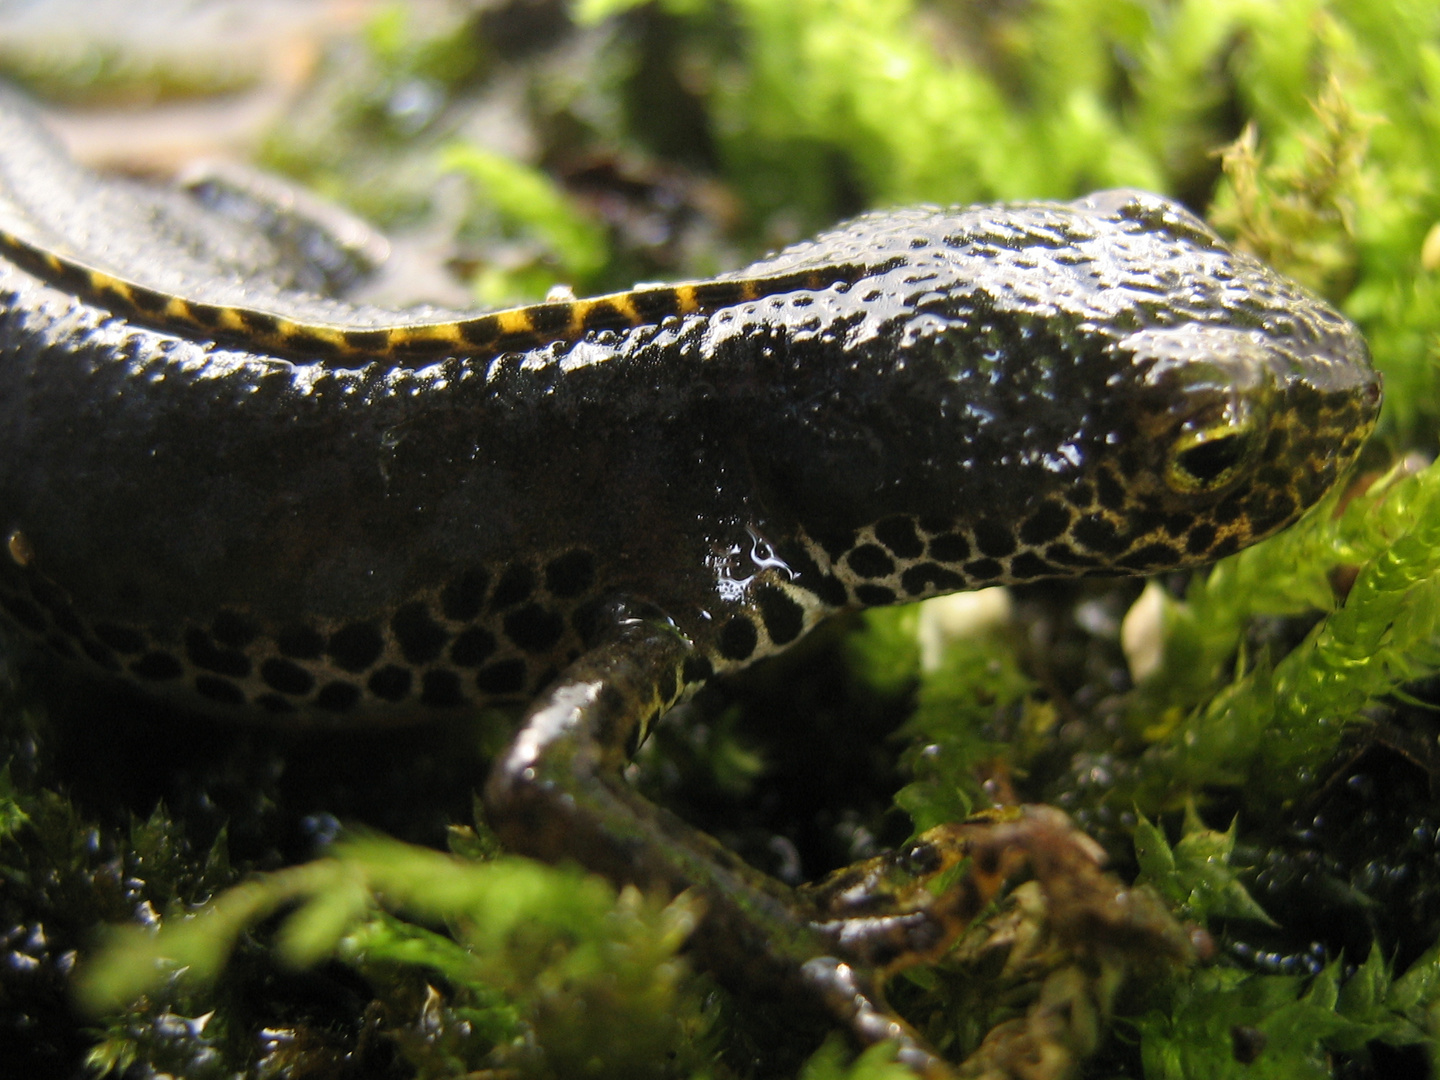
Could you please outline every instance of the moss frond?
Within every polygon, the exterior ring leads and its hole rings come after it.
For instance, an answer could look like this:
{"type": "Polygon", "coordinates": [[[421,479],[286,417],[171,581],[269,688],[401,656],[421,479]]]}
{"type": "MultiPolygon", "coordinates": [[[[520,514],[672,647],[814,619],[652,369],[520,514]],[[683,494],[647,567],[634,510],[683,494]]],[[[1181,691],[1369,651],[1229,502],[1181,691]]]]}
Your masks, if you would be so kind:
{"type": "Polygon", "coordinates": [[[1170,622],[1183,640],[1182,657],[1208,656],[1214,661],[1234,646],[1240,621],[1257,610],[1291,613],[1307,600],[1335,609],[1290,653],[1273,663],[1266,657],[1171,729],[1144,757],[1143,805],[1173,805],[1176,798],[1211,785],[1243,785],[1255,801],[1291,797],[1314,779],[1348,727],[1362,722],[1364,707],[1440,664],[1435,635],[1440,602],[1440,466],[1374,485],[1372,491],[1352,499],[1337,518],[1319,512],[1294,530],[1222,564],[1186,598],[1198,608],[1170,622]],[[1330,569],[1348,565],[1359,569],[1342,604],[1323,594],[1321,582],[1330,569]]]}
{"type": "MultiPolygon", "coordinates": [[[[596,877],[509,857],[479,863],[377,837],[342,840],[328,858],[252,878],[190,914],[176,908],[157,928],[121,927],[77,983],[80,1002],[91,1011],[115,1010],[178,979],[203,984],[218,979],[240,936],[283,911],[275,946],[283,959],[297,968],[336,958],[384,986],[399,971],[418,971],[433,984],[413,1019],[396,1024],[395,1037],[424,1076],[444,1076],[502,1061],[528,1075],[677,1076],[700,1064],[708,1022],[685,964],[676,956],[699,912],[688,896],[664,905],[648,901],[632,888],[617,894],[596,877]],[[537,1042],[544,1047],[543,1064],[523,1047],[537,1042]],[[419,1034],[427,1023],[442,1033],[419,1034]]],[[[102,1052],[113,1063],[126,1056],[125,1039],[111,1036],[102,1052]]]]}

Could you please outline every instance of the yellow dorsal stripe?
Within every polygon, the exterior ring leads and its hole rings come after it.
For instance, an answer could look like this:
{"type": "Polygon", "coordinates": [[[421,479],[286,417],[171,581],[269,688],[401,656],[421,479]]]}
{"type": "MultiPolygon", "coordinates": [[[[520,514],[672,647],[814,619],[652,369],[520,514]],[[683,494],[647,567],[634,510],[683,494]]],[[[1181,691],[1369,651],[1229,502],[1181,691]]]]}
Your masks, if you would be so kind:
{"type": "Polygon", "coordinates": [[[839,267],[758,278],[739,278],[650,286],[579,300],[544,303],[496,311],[461,320],[362,327],[295,320],[263,310],[193,301],[145,286],[41,246],[0,228],[0,251],[28,270],[140,322],[167,327],[179,326],[208,335],[237,338],[255,350],[309,358],[378,360],[390,357],[515,351],[579,338],[588,332],[658,323],[669,317],[706,313],[769,295],[854,281],[855,268],[839,267]]]}

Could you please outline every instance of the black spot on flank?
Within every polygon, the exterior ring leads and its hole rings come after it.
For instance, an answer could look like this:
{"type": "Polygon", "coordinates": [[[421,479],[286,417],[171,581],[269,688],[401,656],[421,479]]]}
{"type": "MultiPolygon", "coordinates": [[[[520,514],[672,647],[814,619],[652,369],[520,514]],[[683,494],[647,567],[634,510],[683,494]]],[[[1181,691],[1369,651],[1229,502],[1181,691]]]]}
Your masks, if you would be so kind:
{"type": "Polygon", "coordinates": [[[924,552],[924,544],[919,537],[912,519],[902,516],[894,516],[882,520],[875,525],[874,532],[878,540],[896,557],[907,560],[918,558],[924,552]]]}
{"type": "Polygon", "coordinates": [[[1253,536],[1258,537],[1269,533],[1283,523],[1285,515],[1277,512],[1272,504],[1266,503],[1257,498],[1256,504],[1249,516],[1249,528],[1253,536]]]}
{"type": "Polygon", "coordinates": [[[483,693],[495,695],[518,693],[524,689],[527,670],[525,660],[516,658],[497,662],[478,671],[475,678],[476,687],[483,693]]]}
{"type": "Polygon", "coordinates": [[[458,635],[451,646],[449,659],[458,666],[465,668],[477,668],[492,655],[496,647],[496,640],[491,632],[479,627],[471,627],[458,635]]]}
{"type": "Polygon", "coordinates": [[[321,688],[314,701],[316,707],[329,712],[342,713],[350,711],[357,705],[361,697],[360,688],[352,683],[341,681],[334,681],[321,688]]]}
{"type": "Polygon", "coordinates": [[[1298,508],[1293,497],[1287,492],[1281,491],[1274,494],[1271,501],[1271,513],[1276,519],[1276,523],[1288,518],[1297,512],[1298,508]]]}
{"type": "Polygon", "coordinates": [[[842,582],[832,574],[824,573],[814,559],[804,549],[796,549],[787,556],[787,561],[795,575],[793,583],[815,595],[826,607],[837,608],[845,606],[850,599],[842,582]]]}
{"type": "Polygon", "coordinates": [[[264,682],[273,689],[287,695],[300,696],[307,694],[314,688],[315,680],[309,671],[290,660],[272,657],[265,660],[260,666],[260,675],[264,682]]]}
{"type": "Polygon", "coordinates": [[[195,690],[202,696],[212,701],[229,705],[244,705],[246,700],[245,694],[238,686],[226,679],[204,674],[196,676],[194,682],[195,690]]]}
{"type": "Polygon", "coordinates": [[[319,659],[324,652],[324,636],[309,626],[297,625],[282,630],[276,637],[276,646],[283,655],[295,659],[319,659]]]}
{"type": "Polygon", "coordinates": [[[570,614],[570,624],[586,648],[594,646],[601,637],[609,633],[614,628],[617,611],[614,604],[602,599],[594,599],[577,605],[570,614]]]}
{"type": "Polygon", "coordinates": [[[385,701],[396,702],[402,700],[409,694],[412,683],[412,674],[409,668],[391,664],[380,669],[369,677],[367,685],[371,693],[385,701]]]}
{"type": "Polygon", "coordinates": [[[832,561],[837,561],[855,545],[855,531],[846,529],[840,529],[813,533],[813,538],[822,548],[832,561]]]}
{"type": "Polygon", "coordinates": [[[844,585],[836,576],[827,574],[822,575],[817,572],[808,576],[803,576],[794,583],[813,593],[828,608],[839,608],[845,606],[850,600],[844,585]]]}
{"type": "Polygon", "coordinates": [[[89,659],[99,666],[111,671],[120,671],[120,665],[111,651],[99,641],[89,638],[82,638],[80,642],[81,649],[89,659]]]}
{"type": "Polygon", "coordinates": [[[1010,565],[1010,572],[1013,577],[1024,580],[1053,575],[1057,572],[1057,568],[1051,565],[1034,553],[1029,551],[1023,551],[1012,558],[1010,565]]]}
{"type": "Polygon", "coordinates": [[[1189,529],[1193,526],[1195,519],[1193,514],[1181,512],[1169,514],[1165,516],[1162,523],[1164,529],[1171,537],[1178,538],[1186,534],[1189,529]]]}
{"type": "Polygon", "coordinates": [[[1107,519],[1098,514],[1084,516],[1073,526],[1072,533],[1074,539],[1086,548],[1107,555],[1119,554],[1126,548],[1126,542],[1119,535],[1114,525],[1107,519]]]}
{"type": "Polygon", "coordinates": [[[537,588],[537,579],[534,571],[528,564],[518,563],[509,566],[497,582],[490,599],[490,607],[494,610],[507,608],[531,598],[537,588]]]}
{"type": "Polygon", "coordinates": [[[218,647],[210,636],[202,630],[191,628],[185,634],[186,655],[195,666],[223,675],[240,678],[250,675],[251,667],[249,659],[243,653],[218,647]]]}
{"type": "Polygon", "coordinates": [[[1022,523],[1020,530],[1020,540],[1027,545],[1037,546],[1061,536],[1069,526],[1072,519],[1072,512],[1060,502],[1047,499],[1022,523]]]}
{"type": "Polygon", "coordinates": [[[44,616],[39,608],[28,600],[21,597],[6,595],[0,597],[0,606],[18,623],[24,628],[36,634],[43,634],[47,628],[44,616]]]}
{"type": "Polygon", "coordinates": [[[972,549],[967,539],[959,533],[951,533],[934,537],[928,542],[928,554],[930,558],[947,563],[958,563],[970,557],[972,549]]]}
{"type": "Polygon", "coordinates": [[[213,637],[221,644],[233,649],[243,649],[250,645],[259,634],[259,628],[255,621],[249,617],[230,610],[223,610],[217,614],[212,623],[211,629],[213,637]]]}
{"type": "Polygon", "coordinates": [[[703,656],[693,655],[686,658],[682,666],[681,677],[686,686],[706,682],[713,674],[713,667],[709,659],[703,656]]]}
{"type": "Polygon", "coordinates": [[[183,666],[177,658],[167,652],[153,651],[131,664],[129,670],[139,678],[149,681],[164,681],[179,677],[183,672],[183,666]]]}
{"type": "Polygon", "coordinates": [[[537,339],[553,340],[564,334],[571,320],[572,310],[570,303],[559,302],[534,305],[525,310],[537,339]]]}
{"type": "Polygon", "coordinates": [[[280,695],[272,693],[258,695],[254,700],[254,704],[266,712],[275,715],[293,714],[298,711],[297,706],[280,695]]]}
{"type": "Polygon", "coordinates": [[[427,603],[413,602],[399,607],[391,621],[391,627],[407,661],[417,665],[431,662],[440,656],[449,639],[449,633],[432,618],[427,603]]]}
{"type": "Polygon", "coordinates": [[[1292,449],[1290,460],[1316,460],[1324,458],[1327,454],[1333,451],[1333,447],[1328,444],[1326,440],[1314,437],[1308,438],[1301,438],[1297,436],[1297,443],[1292,449]]]}
{"type": "Polygon", "coordinates": [[[1209,550],[1214,542],[1217,532],[1215,525],[1209,522],[1202,522],[1194,527],[1187,536],[1185,544],[1186,550],[1190,555],[1199,555],[1209,550]]]}
{"type": "Polygon", "coordinates": [[[997,560],[988,558],[982,558],[966,563],[963,568],[966,574],[975,579],[983,581],[999,579],[1004,574],[1004,565],[997,560]]]}
{"type": "Polygon", "coordinates": [[[925,562],[909,568],[901,575],[901,583],[907,595],[915,597],[931,591],[942,592],[951,592],[965,589],[966,583],[964,577],[933,562],[925,562]]]}
{"type": "Polygon", "coordinates": [[[443,589],[440,597],[442,612],[447,619],[458,622],[469,622],[478,617],[483,606],[489,579],[486,572],[477,569],[463,572],[443,589]]]}
{"type": "Polygon", "coordinates": [[[1081,481],[1074,484],[1065,492],[1066,499],[1074,506],[1082,510],[1089,508],[1094,501],[1095,496],[1094,489],[1089,483],[1081,481]]]}
{"type": "Polygon", "coordinates": [[[354,352],[375,354],[384,351],[389,345],[390,334],[385,330],[378,329],[374,330],[346,330],[343,336],[346,347],[354,352]]]}
{"type": "Polygon", "coordinates": [[[134,629],[107,622],[99,622],[94,625],[93,632],[98,639],[116,652],[123,654],[137,654],[144,651],[146,644],[144,635],[134,629]]]}
{"type": "Polygon", "coordinates": [[[644,323],[656,323],[665,317],[679,313],[676,290],[667,288],[637,290],[628,295],[633,307],[644,323]]]}
{"type": "Polygon", "coordinates": [[[1220,540],[1209,553],[1209,557],[1217,560],[1232,554],[1240,548],[1240,542],[1237,535],[1231,534],[1220,540]]]}
{"type": "Polygon", "coordinates": [[[420,699],[425,706],[440,708],[451,708],[465,704],[466,699],[461,687],[460,679],[455,672],[447,669],[437,669],[426,672],[423,678],[420,699]]]}
{"type": "Polygon", "coordinates": [[[1139,548],[1118,560],[1118,564],[1129,569],[1144,570],[1161,567],[1173,566],[1181,561],[1181,555],[1178,549],[1166,543],[1154,542],[1139,548]]]}
{"type": "Polygon", "coordinates": [[[1165,515],[1160,511],[1153,509],[1133,509],[1126,519],[1126,530],[1129,535],[1139,536],[1158,531],[1162,527],[1165,515]]]}
{"type": "Polygon", "coordinates": [[[1010,528],[992,519],[983,518],[975,526],[976,545],[981,554],[995,558],[999,558],[1012,554],[1017,548],[1016,538],[1010,528]]]}
{"type": "Polygon", "coordinates": [[[548,563],[544,569],[545,584],[551,595],[560,598],[569,598],[581,595],[593,584],[595,576],[595,559],[590,552],[578,549],[560,556],[548,563]]]}
{"type": "Polygon", "coordinates": [[[1243,514],[1243,506],[1239,493],[1235,492],[1229,495],[1218,504],[1212,512],[1213,519],[1220,524],[1231,524],[1243,514]]]}
{"type": "Polygon", "coordinates": [[[1109,470],[1097,470],[1096,482],[1099,501],[1102,507],[1118,512],[1124,508],[1125,502],[1125,489],[1109,470]]]}
{"type": "Polygon", "coordinates": [[[895,563],[889,554],[880,546],[873,544],[863,544],[850,551],[845,560],[850,569],[859,576],[865,578],[879,578],[888,576],[895,571],[895,563]]]}
{"type": "Polygon", "coordinates": [[[1132,480],[1150,471],[1153,466],[1153,456],[1140,444],[1131,444],[1112,459],[1112,465],[1118,470],[1123,480],[1132,480]]]}
{"type": "Polygon", "coordinates": [[[565,624],[561,615],[538,604],[528,604],[507,614],[504,619],[504,631],[507,638],[522,650],[537,654],[547,652],[557,644],[564,632],[565,624]]]}
{"type": "Polygon", "coordinates": [[[720,633],[718,645],[720,653],[724,658],[735,661],[744,661],[753,654],[758,644],[758,633],[754,625],[748,618],[741,616],[733,616],[725,625],[720,633]]]}
{"type": "Polygon", "coordinates": [[[377,661],[384,647],[383,637],[376,625],[366,622],[356,622],[348,625],[332,634],[328,646],[328,654],[341,669],[354,673],[364,672],[377,661]]]}
{"type": "Polygon", "coordinates": [[[779,646],[797,639],[804,630],[804,613],[802,607],[782,590],[773,586],[764,586],[756,591],[755,598],[768,634],[772,641],[779,646]]]}
{"type": "Polygon", "coordinates": [[[897,599],[896,593],[891,588],[869,584],[862,584],[855,587],[854,592],[857,601],[864,606],[883,606],[895,603],[897,599]]]}
{"type": "Polygon", "coordinates": [[[1044,553],[1046,558],[1052,562],[1071,567],[1093,567],[1099,565],[1100,561],[1092,556],[1076,553],[1067,543],[1049,544],[1044,553]]]}

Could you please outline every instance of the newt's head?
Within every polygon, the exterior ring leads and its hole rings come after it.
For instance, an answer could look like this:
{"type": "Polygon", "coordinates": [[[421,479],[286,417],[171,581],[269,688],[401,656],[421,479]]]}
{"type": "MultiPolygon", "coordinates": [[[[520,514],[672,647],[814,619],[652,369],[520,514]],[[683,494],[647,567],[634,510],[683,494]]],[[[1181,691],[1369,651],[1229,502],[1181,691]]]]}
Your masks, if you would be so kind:
{"type": "Polygon", "coordinates": [[[1352,462],[1379,413],[1380,383],[1358,329],[1322,301],[1249,256],[1232,251],[1204,224],[1168,199],[1116,190],[1078,201],[900,212],[860,220],[844,232],[869,229],[871,270],[845,293],[875,298],[847,326],[846,365],[815,359],[807,401],[825,400],[786,432],[788,474],[775,482],[857,601],[903,599],[984,584],[1081,573],[1144,572],[1204,562],[1229,554],[1287,525],[1321,497],[1352,462]]]}

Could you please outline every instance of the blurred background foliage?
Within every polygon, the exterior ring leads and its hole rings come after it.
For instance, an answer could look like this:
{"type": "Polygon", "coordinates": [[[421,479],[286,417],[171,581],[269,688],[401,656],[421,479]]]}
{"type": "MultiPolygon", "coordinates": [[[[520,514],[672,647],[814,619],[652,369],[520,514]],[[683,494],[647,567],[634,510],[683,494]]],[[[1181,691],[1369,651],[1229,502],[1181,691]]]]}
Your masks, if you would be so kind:
{"type": "MultiPolygon", "coordinates": [[[[1137,186],[1172,194],[1361,323],[1387,384],[1382,427],[1351,485],[1288,532],[1204,572],[1102,586],[1053,583],[841,619],[780,659],[708,692],[661,727],[634,769],[640,786],[786,881],[809,879],[999,798],[1057,803],[1217,945],[1213,961],[1125,993],[1087,1076],[1349,1078],[1436,1075],[1440,1054],[1440,841],[1437,617],[1440,613],[1440,290],[1440,8],[1423,0],[545,0],[440,3],[10,3],[0,4],[0,70],[41,97],[84,157],[107,167],[160,176],[199,151],[244,157],[316,189],[388,230],[394,253],[364,288],[383,302],[504,303],[718,272],[873,205],[1075,196],[1100,187],[1137,186]]],[[[222,1077],[878,1077],[899,1075],[880,1049],[857,1058],[833,1035],[720,990],[677,952],[695,911],[501,856],[472,812],[471,794],[513,717],[403,734],[215,730],[135,704],[55,686],[14,657],[0,713],[0,1074],[222,1077]],[[91,961],[101,923],[127,923],[103,962],[91,961]]],[[[892,996],[957,1061],[1035,992],[1021,979],[999,991],[959,959],[897,980],[892,996]]]]}

